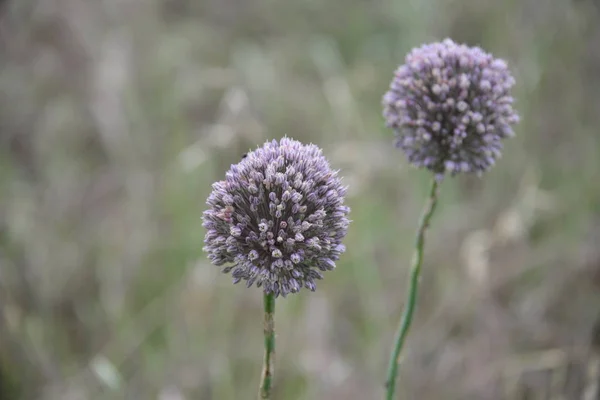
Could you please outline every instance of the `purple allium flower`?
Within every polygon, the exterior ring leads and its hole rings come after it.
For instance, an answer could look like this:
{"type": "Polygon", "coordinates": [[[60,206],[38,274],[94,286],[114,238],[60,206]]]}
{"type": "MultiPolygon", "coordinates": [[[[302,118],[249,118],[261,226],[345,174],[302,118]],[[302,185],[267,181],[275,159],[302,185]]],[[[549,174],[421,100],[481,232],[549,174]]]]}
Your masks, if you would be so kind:
{"type": "Polygon", "coordinates": [[[314,145],[304,145],[290,138],[284,138],[279,141],[268,142],[262,147],[250,153],[226,173],[226,180],[215,183],[207,202],[210,208],[203,213],[203,225],[208,231],[205,237],[205,248],[212,263],[219,266],[228,263],[233,264],[222,269],[226,273],[231,272],[234,284],[244,279],[249,287],[254,283],[268,293],[285,295],[298,292],[302,286],[314,291],[316,287],[315,280],[323,277],[320,271],[334,270],[336,261],[346,249],[341,243],[347,232],[349,207],[344,205],[346,189],[342,184],[337,172],[331,169],[320,149],[314,145]]]}
{"type": "Polygon", "coordinates": [[[396,143],[406,154],[410,163],[418,167],[424,167],[439,175],[446,173],[474,172],[479,173],[488,170],[501,155],[502,139],[515,136],[511,126],[520,120],[512,106],[513,100],[509,92],[515,81],[509,71],[506,62],[496,58],[477,47],[467,47],[447,39],[440,43],[427,44],[412,50],[407,56],[404,64],[397,69],[389,90],[383,97],[384,115],[388,127],[393,128],[397,137],[396,143]]]}

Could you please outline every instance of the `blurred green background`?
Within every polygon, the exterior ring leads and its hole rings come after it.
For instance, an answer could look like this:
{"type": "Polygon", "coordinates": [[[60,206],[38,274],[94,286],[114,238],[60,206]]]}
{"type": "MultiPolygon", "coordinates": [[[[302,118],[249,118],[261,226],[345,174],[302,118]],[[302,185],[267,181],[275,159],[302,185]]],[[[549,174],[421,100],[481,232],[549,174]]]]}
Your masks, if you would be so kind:
{"type": "Polygon", "coordinates": [[[446,0],[298,0],[5,0],[0,3],[0,393],[1,400],[200,399],[252,399],[256,396],[262,360],[262,297],[259,290],[233,285],[203,255],[201,216],[211,186],[247,150],[282,135],[317,143],[348,183],[352,225],[345,243],[348,251],[314,293],[306,292],[278,301],[276,314],[277,348],[274,399],[382,399],[389,350],[403,304],[414,233],[430,175],[407,167],[403,155],[393,148],[393,133],[384,127],[380,102],[397,66],[412,47],[445,37],[481,47],[508,61],[517,81],[514,92],[522,119],[496,167],[482,178],[460,177],[443,182],[440,205],[428,237],[419,306],[401,368],[398,399],[582,399],[593,395],[600,381],[600,329],[593,335],[600,312],[600,3],[582,0],[446,0]]]}

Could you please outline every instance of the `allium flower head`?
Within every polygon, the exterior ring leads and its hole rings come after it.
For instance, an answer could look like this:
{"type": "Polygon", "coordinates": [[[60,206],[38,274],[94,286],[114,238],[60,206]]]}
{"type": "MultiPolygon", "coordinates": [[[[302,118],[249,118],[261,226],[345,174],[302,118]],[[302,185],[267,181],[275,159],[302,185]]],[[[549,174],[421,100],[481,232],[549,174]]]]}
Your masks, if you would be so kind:
{"type": "Polygon", "coordinates": [[[439,175],[447,172],[453,175],[460,172],[471,172],[480,173],[489,169],[500,156],[502,147],[501,139],[515,135],[511,126],[520,120],[512,106],[513,100],[509,92],[515,81],[509,71],[506,62],[496,58],[477,47],[467,47],[447,39],[440,43],[427,44],[412,50],[407,56],[404,64],[398,68],[389,90],[383,98],[384,116],[388,127],[393,128],[396,134],[396,143],[406,154],[410,163],[418,167],[424,167],[439,175]]]}
{"type": "Polygon", "coordinates": [[[222,270],[227,273],[231,272],[235,284],[245,279],[248,287],[255,283],[267,293],[286,295],[298,292],[303,286],[314,292],[316,279],[322,279],[322,271],[335,269],[335,262],[346,249],[341,243],[347,232],[349,207],[344,205],[346,189],[342,184],[337,172],[332,170],[318,147],[314,145],[305,145],[289,138],[284,138],[279,141],[268,142],[262,147],[250,153],[226,173],[226,180],[213,184],[213,190],[207,201],[210,208],[203,213],[203,225],[208,231],[205,237],[205,249],[214,265],[232,264],[222,270]]]}

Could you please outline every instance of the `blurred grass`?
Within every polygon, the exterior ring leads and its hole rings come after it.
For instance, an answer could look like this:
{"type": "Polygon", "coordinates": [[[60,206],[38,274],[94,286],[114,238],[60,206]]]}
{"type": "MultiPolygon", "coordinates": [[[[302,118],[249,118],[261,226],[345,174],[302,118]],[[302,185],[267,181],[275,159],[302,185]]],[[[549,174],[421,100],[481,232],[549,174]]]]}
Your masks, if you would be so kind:
{"type": "MultiPolygon", "coordinates": [[[[392,135],[382,124],[380,101],[395,68],[412,47],[448,36],[484,48],[508,60],[517,79],[516,96],[522,119],[516,138],[506,143],[505,156],[485,178],[461,177],[443,182],[440,208],[429,234],[419,309],[400,374],[400,398],[517,398],[524,390],[542,390],[515,365],[530,353],[537,360],[538,351],[554,349],[587,365],[576,350],[587,346],[600,303],[600,188],[599,184],[600,37],[598,3],[587,1],[375,1],[315,2],[153,0],[149,1],[9,0],[0,5],[0,307],[0,394],[6,399],[244,399],[256,396],[262,351],[261,292],[233,286],[201,253],[203,234],[200,219],[210,187],[248,149],[284,135],[319,144],[350,185],[351,227],[346,243],[348,249],[335,272],[328,275],[315,294],[297,295],[277,303],[276,399],[367,399],[381,397],[391,338],[401,309],[414,232],[429,176],[409,168],[392,146],[392,135]],[[514,386],[502,384],[506,374],[519,377],[514,386]]],[[[572,393],[591,385],[587,375],[572,393]]]]}

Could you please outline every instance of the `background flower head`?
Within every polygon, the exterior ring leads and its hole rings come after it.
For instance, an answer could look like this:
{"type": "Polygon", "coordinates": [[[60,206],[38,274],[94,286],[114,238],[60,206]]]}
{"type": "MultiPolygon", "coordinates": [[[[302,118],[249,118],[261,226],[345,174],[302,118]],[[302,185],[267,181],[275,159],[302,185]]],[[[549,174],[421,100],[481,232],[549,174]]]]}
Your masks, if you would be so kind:
{"type": "Polygon", "coordinates": [[[322,271],[335,269],[335,262],[346,249],[341,242],[347,233],[349,208],[343,204],[346,191],[336,171],[332,170],[319,148],[313,144],[305,145],[289,138],[268,142],[262,147],[250,153],[227,172],[225,180],[215,183],[207,202],[210,208],[203,214],[203,226],[208,230],[205,237],[205,249],[214,265],[233,264],[224,268],[224,272],[231,272],[235,284],[245,279],[248,287],[255,283],[267,293],[278,295],[298,292],[302,286],[315,291],[315,279],[322,279],[322,271]]]}
{"type": "Polygon", "coordinates": [[[501,154],[502,146],[501,140],[514,135],[512,125],[518,122],[519,118],[512,106],[513,100],[509,92],[515,82],[504,61],[496,58],[479,48],[456,44],[449,38],[440,43],[427,44],[412,50],[407,56],[404,64],[397,69],[389,90],[383,97],[384,115],[388,127],[394,128],[397,138],[396,143],[406,154],[410,163],[418,167],[424,167],[438,174],[466,172],[480,173],[490,168],[501,154]]]}

